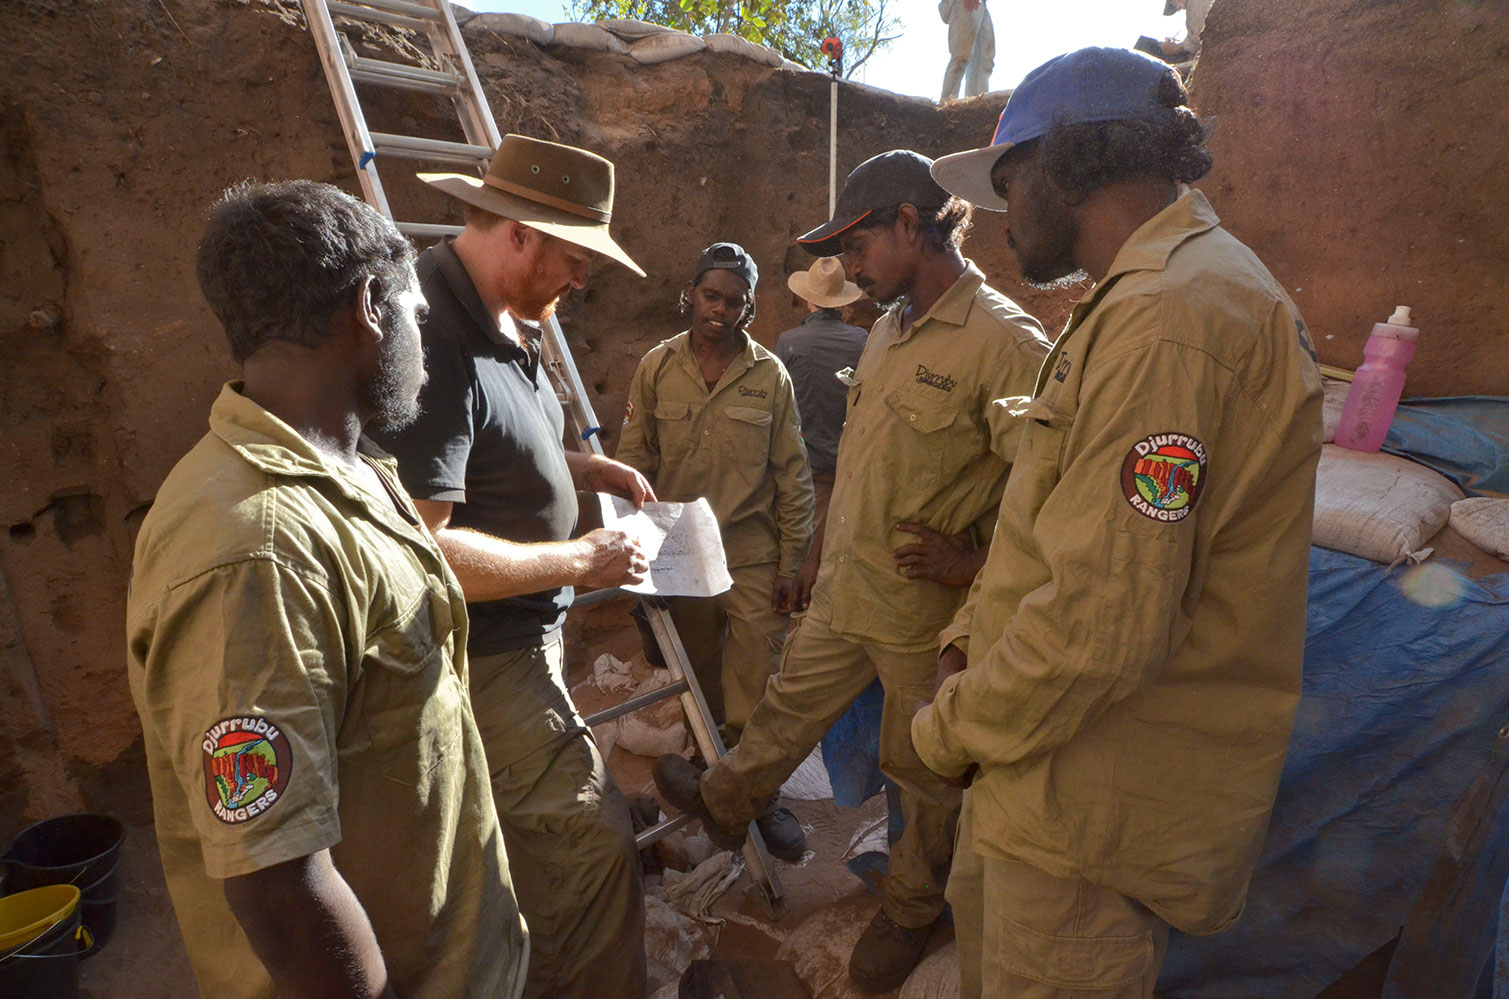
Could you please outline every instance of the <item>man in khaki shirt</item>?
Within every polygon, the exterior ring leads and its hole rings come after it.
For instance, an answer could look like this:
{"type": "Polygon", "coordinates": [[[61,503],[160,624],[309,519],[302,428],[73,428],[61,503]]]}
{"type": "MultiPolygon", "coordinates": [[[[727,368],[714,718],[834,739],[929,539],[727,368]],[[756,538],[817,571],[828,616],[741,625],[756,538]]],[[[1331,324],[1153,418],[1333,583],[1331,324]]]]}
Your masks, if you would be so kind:
{"type": "Polygon", "coordinates": [[[1183,186],[1209,170],[1203,130],[1173,69],[1149,57],[1119,49],[1086,49],[1049,61],[1014,90],[991,147],[939,159],[933,173],[950,191],[1007,214],[1010,238],[1028,280],[1046,284],[1084,270],[1094,281],[1042,369],[1031,397],[998,403],[1025,426],[1016,466],[1002,501],[991,551],[965,607],[942,636],[937,699],[914,716],[911,735],[921,758],[939,775],[974,781],[967,792],[949,891],[958,931],[964,997],[1152,997],[1170,925],[1190,933],[1216,933],[1237,919],[1265,834],[1300,689],[1308,550],[1320,429],[1320,380],[1305,326],[1283,290],[1251,251],[1225,232],[1204,196],[1183,186]]]}
{"type": "Polygon", "coordinates": [[[689,329],[649,350],[631,382],[616,458],[645,474],[662,501],[689,501],[705,496],[717,517],[733,587],[713,598],[680,597],[667,600],[676,626],[716,718],[736,742],[776,665],[789,622],[776,608],[788,601],[795,574],[807,554],[813,510],[813,488],[790,379],[781,362],[744,332],[753,315],[754,290],[758,274],[754,260],[737,244],[716,243],[701,253],[683,299],[689,329]]]}
{"type": "Polygon", "coordinates": [[[399,483],[392,463],[360,436],[364,424],[411,418],[424,376],[415,313],[421,307],[411,249],[390,221],[333,187],[303,181],[230,191],[216,208],[198,254],[199,280],[243,367],[244,381],[227,384],[210,413],[210,431],[170,472],[138,536],[127,610],[128,676],[142,725],[164,872],[200,990],[206,997],[517,997],[524,981],[527,945],[493,806],[482,744],[467,698],[466,615],[460,588],[399,483]]]}
{"type": "Polygon", "coordinates": [[[678,757],[661,758],[655,776],[672,803],[697,814],[717,841],[733,844],[837,718],[878,674],[886,693],[880,737],[880,766],[899,785],[906,830],[891,851],[883,905],[851,956],[850,975],[861,985],[879,992],[900,985],[916,962],[942,907],[960,795],[920,763],[906,730],[913,704],[931,695],[938,632],[956,612],[980,562],[1015,448],[1012,423],[990,400],[1027,391],[1049,346],[1038,323],[984,283],[983,274],[959,253],[971,208],[939,188],[928,173],[931,160],[900,149],[874,158],[854,170],[837,201],[836,218],[799,240],[814,255],[848,254],[855,281],[876,301],[896,304],[877,322],[856,370],[843,374],[849,385],[848,409],[821,558],[810,607],[787,641],[780,670],[752,715],[739,745],[701,777],[678,757]]]}

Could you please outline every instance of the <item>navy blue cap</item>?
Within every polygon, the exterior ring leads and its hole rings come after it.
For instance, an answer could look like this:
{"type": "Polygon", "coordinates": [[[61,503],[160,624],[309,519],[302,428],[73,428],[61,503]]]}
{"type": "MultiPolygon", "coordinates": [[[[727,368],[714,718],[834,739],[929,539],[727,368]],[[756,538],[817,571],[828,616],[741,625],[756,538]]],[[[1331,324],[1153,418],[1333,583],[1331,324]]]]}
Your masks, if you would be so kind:
{"type": "Polygon", "coordinates": [[[692,280],[695,282],[705,272],[712,269],[729,269],[745,281],[752,293],[755,288],[758,277],[758,269],[754,260],[746,250],[737,244],[729,242],[718,242],[709,246],[699,255],[692,280]]]}
{"type": "Polygon", "coordinates": [[[1013,146],[1035,139],[1058,127],[1115,120],[1166,120],[1174,112],[1157,100],[1161,79],[1177,72],[1166,63],[1138,51],[1118,48],[1091,47],[1055,57],[1029,73],[1011,94],[989,146],[941,157],[932,166],[933,179],[953,194],[987,210],[1004,210],[1007,204],[994,191],[989,175],[1002,154],[1013,146]]]}

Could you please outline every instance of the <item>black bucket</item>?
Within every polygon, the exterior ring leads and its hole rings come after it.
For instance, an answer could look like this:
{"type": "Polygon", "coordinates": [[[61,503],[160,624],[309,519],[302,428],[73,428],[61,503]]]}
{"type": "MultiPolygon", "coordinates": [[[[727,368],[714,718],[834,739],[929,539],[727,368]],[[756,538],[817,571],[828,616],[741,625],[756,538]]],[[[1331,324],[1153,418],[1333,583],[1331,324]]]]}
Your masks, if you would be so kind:
{"type": "Polygon", "coordinates": [[[86,933],[80,933],[81,908],[76,906],[71,913],[32,941],[0,957],[0,999],[78,999],[78,961],[92,953],[86,933]]]}
{"type": "Polygon", "coordinates": [[[51,884],[74,884],[82,893],[82,921],[94,936],[94,947],[84,956],[89,956],[101,949],[113,935],[119,892],[119,859],[125,831],[121,821],[105,814],[81,813],[44,820],[22,830],[1,859],[6,871],[6,893],[11,893],[51,884]]]}

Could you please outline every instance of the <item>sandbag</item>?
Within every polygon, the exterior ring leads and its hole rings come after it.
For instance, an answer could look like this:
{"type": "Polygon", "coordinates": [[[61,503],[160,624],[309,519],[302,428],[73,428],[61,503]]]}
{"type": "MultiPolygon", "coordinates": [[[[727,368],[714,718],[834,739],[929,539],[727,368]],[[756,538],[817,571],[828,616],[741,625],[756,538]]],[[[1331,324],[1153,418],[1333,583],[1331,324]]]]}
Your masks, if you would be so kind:
{"type": "Polygon", "coordinates": [[[786,937],[775,955],[777,961],[791,962],[799,977],[815,999],[873,999],[873,994],[864,991],[848,977],[847,968],[852,949],[876,912],[876,899],[866,896],[844,899],[814,913],[786,937]]]}
{"type": "Polygon", "coordinates": [[[1474,497],[1457,501],[1451,506],[1449,523],[1451,527],[1479,548],[1509,562],[1509,498],[1474,497]]]}
{"type": "Polygon", "coordinates": [[[703,36],[708,49],[717,52],[738,55],[750,60],[775,67],[781,66],[781,55],[766,46],[756,44],[736,35],[725,33],[714,33],[703,36]]]}
{"type": "MultiPolygon", "coordinates": [[[[635,755],[653,759],[665,754],[679,754],[687,745],[689,738],[680,698],[672,697],[618,718],[616,745],[635,755]]],[[[657,688],[658,684],[639,688],[635,692],[636,696],[657,688]]]]}
{"type": "Polygon", "coordinates": [[[479,13],[467,20],[466,27],[470,29],[479,27],[501,34],[522,37],[542,47],[551,45],[555,38],[555,28],[548,22],[528,15],[516,13],[479,13]]]}
{"type": "Polygon", "coordinates": [[[958,947],[955,942],[951,941],[923,959],[913,971],[900,990],[897,999],[958,999],[960,992],[958,947]]]}
{"type": "Polygon", "coordinates": [[[1387,454],[1358,452],[1325,443],[1318,468],[1313,535],[1313,544],[1391,565],[1405,560],[1419,562],[1431,553],[1422,545],[1448,522],[1453,502],[1462,499],[1462,491],[1447,478],[1411,460],[1387,454]]]}
{"type": "Polygon", "coordinates": [[[705,50],[707,46],[703,39],[682,32],[664,31],[659,33],[647,35],[629,44],[629,54],[640,64],[653,64],[671,60],[705,50]]]}
{"type": "Polygon", "coordinates": [[[568,47],[625,54],[629,51],[627,45],[615,35],[594,24],[563,22],[554,25],[554,44],[568,47]]]}
{"type": "Polygon", "coordinates": [[[675,30],[666,26],[638,20],[617,18],[598,18],[596,25],[612,33],[627,43],[655,34],[672,32],[675,30]]]}
{"type": "Polygon", "coordinates": [[[1323,442],[1328,443],[1333,442],[1346,396],[1350,388],[1350,383],[1338,380],[1324,379],[1323,384],[1324,393],[1322,414],[1323,428],[1323,442]]]}

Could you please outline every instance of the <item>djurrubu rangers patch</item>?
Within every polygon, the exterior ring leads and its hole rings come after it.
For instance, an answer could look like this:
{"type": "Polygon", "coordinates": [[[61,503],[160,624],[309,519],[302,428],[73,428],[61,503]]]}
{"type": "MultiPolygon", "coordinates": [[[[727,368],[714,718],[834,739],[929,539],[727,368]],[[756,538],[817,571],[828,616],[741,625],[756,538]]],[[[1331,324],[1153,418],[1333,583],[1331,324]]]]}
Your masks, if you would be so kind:
{"type": "Polygon", "coordinates": [[[218,819],[227,824],[238,824],[256,817],[273,806],[287,788],[292,768],[292,754],[287,738],[275,724],[260,716],[237,716],[221,720],[207,730],[202,743],[207,802],[218,819]]]}
{"type": "Polygon", "coordinates": [[[632,401],[628,401],[624,418],[622,422],[624,426],[627,426],[632,420],[634,409],[632,401]]]}
{"type": "Polygon", "coordinates": [[[1181,433],[1161,433],[1148,436],[1133,446],[1124,460],[1120,480],[1122,491],[1134,509],[1152,519],[1165,522],[1176,522],[1185,518],[1193,509],[1205,485],[1207,457],[1204,445],[1196,438],[1181,433]]]}

